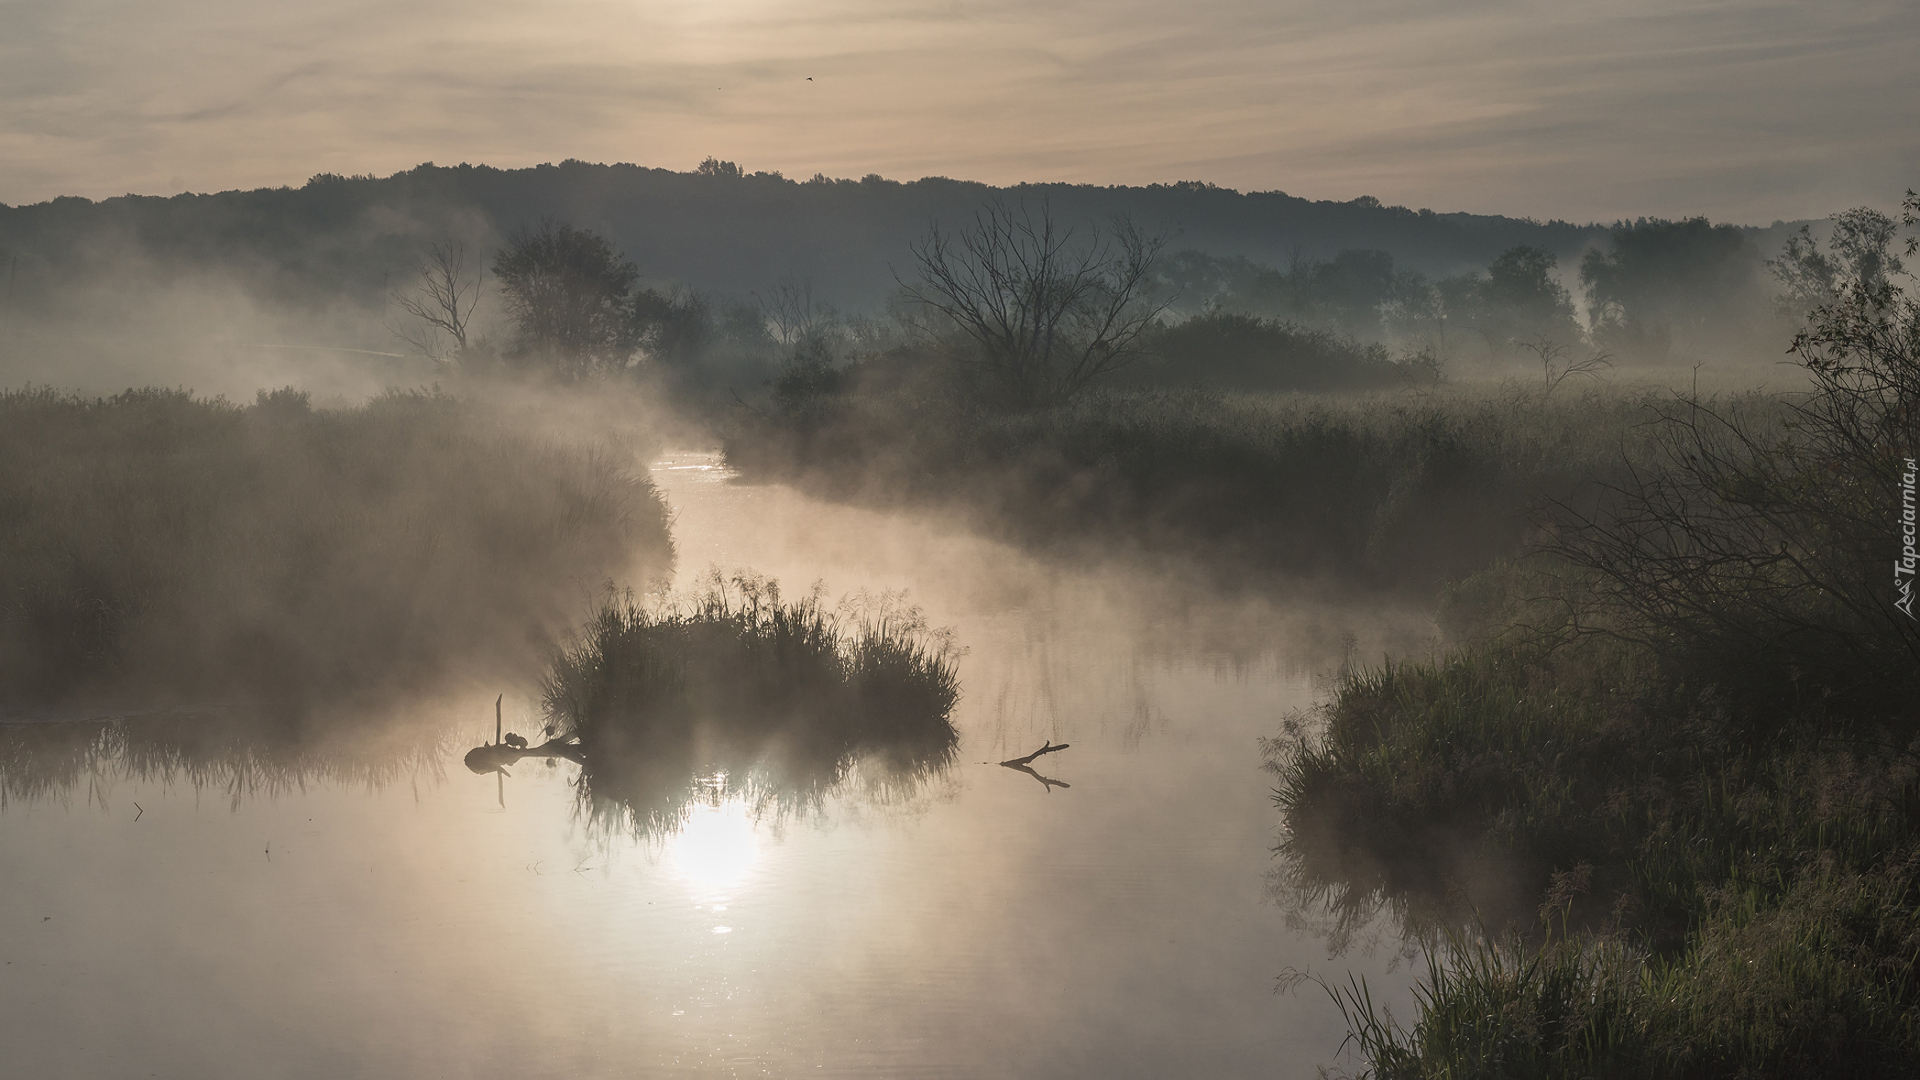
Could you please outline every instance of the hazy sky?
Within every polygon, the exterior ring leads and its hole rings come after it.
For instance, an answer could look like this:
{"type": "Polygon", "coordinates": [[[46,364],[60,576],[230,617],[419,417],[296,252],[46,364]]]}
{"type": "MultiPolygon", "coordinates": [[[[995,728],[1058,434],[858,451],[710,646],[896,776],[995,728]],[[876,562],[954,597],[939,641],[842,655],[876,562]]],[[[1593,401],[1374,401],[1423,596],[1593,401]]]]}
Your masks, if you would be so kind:
{"type": "Polygon", "coordinates": [[[517,166],[572,157],[688,169],[708,154],[783,173],[1126,183],[1202,179],[1237,188],[1343,199],[1370,193],[1390,203],[1586,220],[1697,213],[1750,222],[1824,214],[1860,201],[1889,206],[1920,177],[1920,3],[1843,0],[1720,3],[1376,0],[1022,0],[677,0],[459,0],[0,0],[0,201],[298,184],[317,171],[385,174],[426,161],[517,166]]]}

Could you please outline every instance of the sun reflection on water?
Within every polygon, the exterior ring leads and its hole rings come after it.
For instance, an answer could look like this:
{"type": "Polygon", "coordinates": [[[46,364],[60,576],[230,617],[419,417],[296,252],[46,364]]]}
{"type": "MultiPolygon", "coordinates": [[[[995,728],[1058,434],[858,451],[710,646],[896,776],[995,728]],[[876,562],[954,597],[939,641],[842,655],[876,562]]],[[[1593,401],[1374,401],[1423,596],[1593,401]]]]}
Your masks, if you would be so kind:
{"type": "Polygon", "coordinates": [[[683,827],[665,845],[666,864],[697,894],[706,897],[736,888],[749,877],[759,857],[759,844],[752,822],[741,799],[727,799],[716,804],[697,803],[691,807],[683,827]]]}

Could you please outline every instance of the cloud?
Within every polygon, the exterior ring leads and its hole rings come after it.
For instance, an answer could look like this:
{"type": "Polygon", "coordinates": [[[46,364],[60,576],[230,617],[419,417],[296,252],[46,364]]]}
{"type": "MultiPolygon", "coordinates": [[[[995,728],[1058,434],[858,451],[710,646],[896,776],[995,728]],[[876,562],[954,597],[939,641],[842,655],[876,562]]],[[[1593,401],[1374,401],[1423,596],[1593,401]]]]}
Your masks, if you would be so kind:
{"type": "Polygon", "coordinates": [[[298,183],[316,171],[389,172],[428,160],[518,165],[574,157],[687,168],[709,153],[793,175],[945,175],[999,182],[1037,179],[1125,184],[1190,178],[1334,199],[1369,193],[1393,203],[1583,219],[1690,213],[1763,221],[1894,199],[1920,166],[1911,102],[1920,99],[1920,10],[1909,4],[1752,2],[1593,4],[1499,0],[1441,6],[1397,0],[1354,3],[1209,0],[1176,8],[1142,1],[1021,3],[570,0],[544,5],[428,0],[402,7],[336,0],[278,6],[228,0],[18,0],[0,10],[0,200],[17,203],[55,196],[298,183]]]}

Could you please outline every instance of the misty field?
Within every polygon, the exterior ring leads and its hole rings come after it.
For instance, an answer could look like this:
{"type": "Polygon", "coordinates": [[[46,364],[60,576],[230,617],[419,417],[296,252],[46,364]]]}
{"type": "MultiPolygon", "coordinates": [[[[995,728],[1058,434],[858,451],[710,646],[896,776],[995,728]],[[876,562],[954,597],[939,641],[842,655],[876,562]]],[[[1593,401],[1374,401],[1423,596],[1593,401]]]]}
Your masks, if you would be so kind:
{"type": "Polygon", "coordinates": [[[664,508],[649,482],[608,456],[541,437],[476,404],[434,392],[390,392],[355,408],[317,409],[294,390],[263,393],[251,407],[155,388],[96,399],[28,388],[0,395],[0,682],[14,711],[71,704],[155,706],[253,703],[299,710],[324,702],[365,701],[427,689],[448,676],[501,669],[533,670],[605,579],[672,563],[664,508]]]}
{"type": "Polygon", "coordinates": [[[1557,396],[1509,386],[1486,394],[1463,389],[1417,396],[1230,395],[1206,391],[1103,391],[1048,409],[1008,411],[913,395],[847,395],[741,423],[727,442],[728,461],[750,476],[786,480],[828,497],[958,510],[981,527],[1070,554],[1130,554],[1189,567],[1228,583],[1329,581],[1340,586],[1430,592],[1440,584],[1520,551],[1535,528],[1528,512],[1549,500],[1582,498],[1635,460],[1654,391],[1566,390],[1557,396]]]}

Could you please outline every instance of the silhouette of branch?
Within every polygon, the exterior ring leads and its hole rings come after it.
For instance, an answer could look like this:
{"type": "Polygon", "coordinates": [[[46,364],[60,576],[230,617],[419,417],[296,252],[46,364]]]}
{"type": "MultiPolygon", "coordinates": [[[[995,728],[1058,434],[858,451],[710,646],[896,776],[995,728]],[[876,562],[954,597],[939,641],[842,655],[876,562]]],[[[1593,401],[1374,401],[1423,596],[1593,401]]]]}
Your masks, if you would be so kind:
{"type": "Polygon", "coordinates": [[[1004,762],[1001,766],[1025,773],[1038,781],[1050,792],[1053,787],[1070,788],[1070,784],[1041,774],[1027,765],[1004,762]]]}
{"type": "Polygon", "coordinates": [[[999,763],[1003,766],[1011,768],[1023,768],[1044,754],[1055,752],[1069,748],[1069,744],[1052,745],[1048,739],[1042,748],[1027,756],[1020,758],[1006,760],[999,763]]]}

